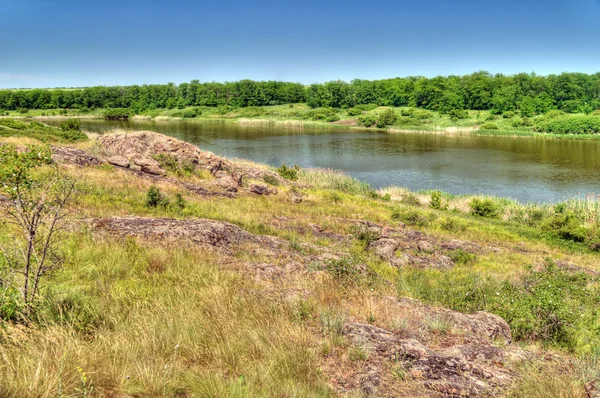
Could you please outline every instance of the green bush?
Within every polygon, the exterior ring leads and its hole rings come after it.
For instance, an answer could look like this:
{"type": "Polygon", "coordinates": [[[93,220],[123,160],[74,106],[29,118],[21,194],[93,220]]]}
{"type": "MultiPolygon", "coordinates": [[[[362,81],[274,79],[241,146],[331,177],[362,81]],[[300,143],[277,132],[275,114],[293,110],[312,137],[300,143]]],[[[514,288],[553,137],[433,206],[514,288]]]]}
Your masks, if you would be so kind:
{"type": "Polygon", "coordinates": [[[515,112],[511,111],[507,111],[502,114],[503,119],[504,118],[509,119],[514,117],[515,116],[515,112]]]}
{"type": "Polygon", "coordinates": [[[374,241],[380,238],[380,234],[375,231],[370,229],[367,225],[359,224],[360,225],[355,225],[351,227],[351,232],[354,237],[365,244],[367,246],[374,241]]]}
{"type": "Polygon", "coordinates": [[[431,194],[430,204],[429,204],[431,208],[439,210],[443,210],[442,199],[442,192],[440,191],[433,191],[431,194]]]}
{"type": "Polygon", "coordinates": [[[377,122],[377,120],[375,116],[371,115],[364,115],[359,117],[359,124],[366,127],[370,127],[376,124],[377,122]]]}
{"type": "Polygon", "coordinates": [[[496,123],[488,122],[487,122],[480,126],[480,128],[483,130],[498,130],[499,128],[497,124],[496,123]]]}
{"type": "Polygon", "coordinates": [[[353,107],[355,108],[351,108],[347,111],[349,116],[356,116],[361,115],[363,111],[357,107],[353,107]]]}
{"type": "Polygon", "coordinates": [[[147,192],[146,199],[146,207],[161,207],[166,208],[169,204],[168,200],[160,191],[156,186],[151,186],[147,192]]]}
{"type": "Polygon", "coordinates": [[[187,109],[183,111],[183,118],[196,118],[198,115],[198,111],[195,109],[187,109]]]}
{"type": "Polygon", "coordinates": [[[285,164],[283,164],[275,171],[284,178],[289,180],[296,181],[298,178],[298,174],[301,168],[297,165],[292,166],[294,167],[289,167],[285,164]]]}
{"type": "Polygon", "coordinates": [[[462,109],[454,109],[449,112],[450,119],[454,121],[461,119],[465,119],[469,117],[469,115],[467,111],[462,109]]]}
{"type": "Polygon", "coordinates": [[[60,128],[64,131],[80,131],[81,127],[81,123],[80,119],[76,119],[74,118],[72,119],[68,119],[63,122],[60,124],[60,128]]]}
{"type": "Polygon", "coordinates": [[[560,116],[554,117],[548,120],[541,121],[535,128],[538,131],[557,134],[595,134],[600,133],[600,117],[591,115],[587,116],[581,115],[576,115],[572,116],[560,116]]]}
{"type": "Polygon", "coordinates": [[[469,204],[471,210],[471,214],[478,216],[489,218],[497,218],[499,215],[499,207],[497,203],[491,199],[485,199],[473,198],[469,204]]]}
{"type": "Polygon", "coordinates": [[[384,127],[392,125],[396,122],[398,116],[396,114],[393,109],[386,109],[386,110],[382,112],[379,116],[377,123],[378,127],[384,127]]]}
{"type": "Polygon", "coordinates": [[[572,212],[568,211],[559,213],[558,213],[541,224],[540,228],[548,233],[561,239],[576,242],[585,242],[588,236],[588,230],[581,225],[581,220],[572,212]]]}
{"type": "Polygon", "coordinates": [[[340,120],[340,117],[337,115],[331,115],[333,116],[328,116],[326,119],[327,122],[335,122],[340,120]]]}
{"type": "Polygon", "coordinates": [[[392,213],[391,218],[396,221],[400,221],[406,224],[414,226],[425,226],[429,224],[429,219],[417,210],[413,209],[395,209],[392,213]]]}
{"type": "Polygon", "coordinates": [[[125,108],[112,108],[104,110],[104,115],[105,119],[110,120],[124,120],[128,119],[131,115],[131,111],[129,109],[125,108]]]}

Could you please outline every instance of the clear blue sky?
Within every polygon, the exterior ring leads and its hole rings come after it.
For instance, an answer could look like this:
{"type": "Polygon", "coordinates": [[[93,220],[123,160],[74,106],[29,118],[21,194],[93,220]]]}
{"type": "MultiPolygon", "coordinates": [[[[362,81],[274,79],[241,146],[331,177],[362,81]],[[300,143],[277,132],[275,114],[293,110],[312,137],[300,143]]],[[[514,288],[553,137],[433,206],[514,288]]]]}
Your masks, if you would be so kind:
{"type": "Polygon", "coordinates": [[[139,84],[150,83],[182,82],[197,79],[204,81],[231,81],[246,78],[258,80],[282,80],[309,83],[340,79],[364,78],[369,79],[414,75],[428,76],[470,73],[479,70],[501,73],[533,72],[544,74],[572,71],[594,73],[600,69],[600,0],[507,0],[501,1],[469,0],[359,1],[355,0],[253,1],[222,0],[210,1],[175,0],[1,0],[0,5],[0,87],[42,87],[139,84]]]}

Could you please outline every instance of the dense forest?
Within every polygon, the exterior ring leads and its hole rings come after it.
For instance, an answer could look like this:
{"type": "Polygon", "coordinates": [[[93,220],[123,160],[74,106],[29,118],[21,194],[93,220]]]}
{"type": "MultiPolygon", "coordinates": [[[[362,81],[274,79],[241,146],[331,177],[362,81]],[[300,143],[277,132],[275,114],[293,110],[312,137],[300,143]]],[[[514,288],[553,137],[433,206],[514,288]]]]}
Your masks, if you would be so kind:
{"type": "Polygon", "coordinates": [[[50,109],[71,108],[83,110],[101,108],[129,108],[135,113],[158,108],[183,108],[189,106],[214,106],[227,105],[235,108],[305,102],[312,107],[347,108],[362,104],[373,104],[389,106],[413,106],[446,113],[459,109],[490,110],[494,113],[518,111],[524,116],[542,113],[552,109],[558,109],[571,113],[587,113],[600,108],[600,74],[566,73],[558,75],[539,76],[535,74],[495,75],[482,71],[463,76],[413,77],[373,80],[334,81],[307,86],[297,83],[270,81],[258,82],[249,80],[221,83],[201,83],[196,80],[189,83],[175,84],[111,87],[100,86],[87,88],[61,89],[0,90],[0,109],[12,110],[25,109],[50,109]]]}

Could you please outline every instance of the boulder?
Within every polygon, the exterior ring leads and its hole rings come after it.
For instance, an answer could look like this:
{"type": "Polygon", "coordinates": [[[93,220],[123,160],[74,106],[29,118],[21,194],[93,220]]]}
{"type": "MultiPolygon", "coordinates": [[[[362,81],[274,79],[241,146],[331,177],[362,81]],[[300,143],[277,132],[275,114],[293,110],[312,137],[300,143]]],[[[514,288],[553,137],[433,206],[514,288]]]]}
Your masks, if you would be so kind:
{"type": "Polygon", "coordinates": [[[266,185],[258,184],[251,184],[249,188],[249,191],[256,194],[261,195],[267,195],[270,193],[268,188],[266,185]]]}
{"type": "Polygon", "coordinates": [[[126,157],[118,155],[114,155],[116,156],[112,156],[107,159],[108,163],[112,164],[113,165],[124,168],[129,168],[130,166],[130,161],[126,157]]]}

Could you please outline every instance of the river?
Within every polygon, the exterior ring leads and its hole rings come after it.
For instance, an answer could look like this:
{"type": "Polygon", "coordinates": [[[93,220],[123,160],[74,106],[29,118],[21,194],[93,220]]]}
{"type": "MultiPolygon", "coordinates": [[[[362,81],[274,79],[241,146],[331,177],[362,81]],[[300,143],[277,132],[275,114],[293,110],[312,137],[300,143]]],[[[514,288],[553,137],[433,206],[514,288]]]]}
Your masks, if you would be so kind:
{"type": "Polygon", "coordinates": [[[194,121],[110,121],[83,119],[82,128],[87,131],[102,132],[117,128],[131,130],[151,130],[189,142],[201,148],[229,158],[242,158],[275,166],[283,164],[335,169],[367,182],[376,188],[396,185],[416,191],[438,189],[455,194],[488,194],[516,199],[522,202],[555,202],[571,197],[582,197],[600,192],[600,140],[567,140],[547,138],[452,135],[413,133],[388,134],[380,132],[337,129],[333,130],[285,127],[278,125],[241,125],[234,123],[205,123],[194,121]]]}

